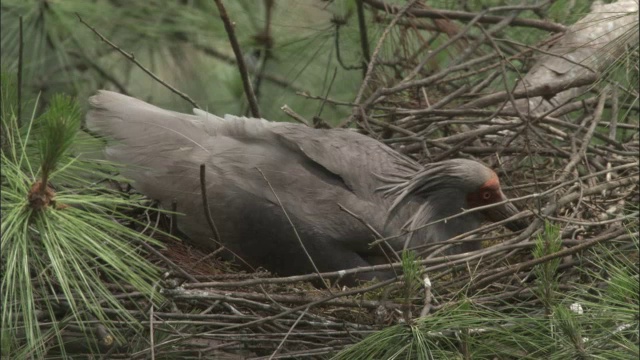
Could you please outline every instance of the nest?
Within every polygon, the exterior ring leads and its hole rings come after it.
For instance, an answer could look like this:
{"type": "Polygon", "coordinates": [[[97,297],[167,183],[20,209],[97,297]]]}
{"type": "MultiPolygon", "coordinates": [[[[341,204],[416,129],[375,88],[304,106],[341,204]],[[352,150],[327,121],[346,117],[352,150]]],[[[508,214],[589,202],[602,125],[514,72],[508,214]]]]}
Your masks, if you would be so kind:
{"type": "MultiPolygon", "coordinates": [[[[322,358],[333,354],[390,325],[433,314],[448,305],[472,298],[475,304],[500,309],[512,303],[538,308],[541,300],[532,291],[535,266],[552,259],[561,259],[557,274],[560,285],[567,289],[581,280],[584,268],[590,267],[589,252],[596,244],[634,253],[633,237],[637,237],[637,205],[639,201],[638,136],[638,110],[637,93],[612,82],[597,82],[590,71],[530,84],[528,88],[498,85],[510,77],[503,60],[524,64],[521,70],[530,73],[547,60],[529,46],[494,44],[493,31],[461,29],[451,21],[438,20],[437,29],[448,23],[447,32],[462,40],[442,46],[461,57],[444,69],[428,63],[413,41],[422,29],[421,9],[388,9],[391,13],[379,13],[377,20],[400,38],[389,53],[398,55],[383,61],[375,49],[356,101],[348,104],[326,97],[300,94],[332,106],[353,106],[353,114],[340,125],[352,124],[368,135],[425,164],[449,158],[469,158],[483,162],[498,172],[506,195],[515,202],[532,224],[520,233],[510,233],[496,223],[422,250],[427,256],[417,261],[422,276],[431,282],[408,299],[398,296],[404,280],[365,284],[354,288],[340,288],[337,273],[322,275],[334,285],[314,286],[308,281],[317,280],[316,274],[279,278],[266,272],[246,273],[182,242],[167,240],[165,250],[151,252],[148,257],[167,272],[160,286],[166,300],[160,307],[131,308],[148,332],[143,342],[110,347],[111,358],[152,355],[158,358],[274,359],[281,358],[322,358]],[[560,228],[561,250],[541,257],[531,256],[536,240],[550,222],[560,228]],[[445,257],[444,248],[463,241],[482,241],[485,246],[479,251],[445,257]]],[[[329,121],[319,118],[310,123],[286,109],[298,121],[326,127],[329,121]]],[[[554,42],[548,41],[536,46],[551,49],[554,42]]],[[[543,26],[535,22],[519,26],[543,26]]],[[[385,44],[384,33],[378,44],[385,44]]],[[[365,2],[374,7],[377,1],[365,2]]]]}
{"type": "MultiPolygon", "coordinates": [[[[599,244],[633,254],[635,248],[632,239],[637,233],[638,167],[637,108],[629,108],[626,120],[614,122],[622,108],[609,91],[586,93],[582,98],[555,108],[562,116],[518,117],[514,110],[464,109],[466,98],[442,94],[453,105],[431,111],[420,87],[411,87],[384,99],[371,114],[355,120],[363,131],[405,154],[425,163],[448,158],[464,157],[482,161],[498,171],[506,193],[523,210],[520,216],[529,218],[531,225],[521,233],[511,233],[494,224],[422,250],[428,256],[418,261],[422,276],[429,279],[431,286],[420,290],[408,301],[397,295],[404,283],[401,276],[393,282],[364,284],[358,288],[324,287],[312,286],[308,281],[317,280],[316,274],[279,278],[266,272],[244,273],[186,244],[169,241],[162,257],[150,256],[168,271],[162,292],[168,303],[151,314],[139,314],[148,328],[165,333],[166,339],[156,343],[156,356],[269,359],[274,358],[322,358],[335,353],[388,326],[437,313],[439,309],[471,297],[476,304],[501,310],[515,303],[539,310],[542,305],[532,289],[535,278],[534,267],[549,260],[562,259],[558,268],[559,283],[566,289],[579,282],[589,264],[589,250],[599,244]],[[559,226],[562,246],[560,251],[536,258],[531,255],[538,237],[549,223],[559,226]],[[480,251],[450,256],[443,255],[444,248],[463,241],[483,241],[485,246],[480,251]],[[604,111],[610,114],[605,122],[604,111]]],[[[434,89],[451,89],[455,83],[442,80],[434,89]]],[[[325,280],[336,281],[340,273],[322,274],[325,280]]]]}

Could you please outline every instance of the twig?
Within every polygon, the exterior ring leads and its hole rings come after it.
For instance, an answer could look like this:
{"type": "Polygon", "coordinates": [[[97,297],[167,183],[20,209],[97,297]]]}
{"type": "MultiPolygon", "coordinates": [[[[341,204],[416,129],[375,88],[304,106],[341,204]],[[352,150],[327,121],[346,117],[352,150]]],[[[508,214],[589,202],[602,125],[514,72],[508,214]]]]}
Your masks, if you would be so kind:
{"type": "Polygon", "coordinates": [[[218,243],[218,244],[220,247],[201,258],[197,260],[197,261],[193,263],[193,266],[195,266],[213,257],[226,249],[223,244],[218,243]]]}
{"type": "MultiPolygon", "coordinates": [[[[296,304],[306,304],[323,299],[323,296],[314,295],[306,293],[292,294],[264,294],[243,290],[237,290],[233,287],[229,286],[224,290],[218,290],[208,289],[204,290],[179,288],[169,289],[163,289],[162,294],[175,300],[222,300],[230,302],[239,303],[247,300],[259,302],[272,301],[279,303],[296,304]]],[[[374,309],[379,307],[383,301],[392,309],[399,309],[405,305],[399,303],[389,302],[389,300],[369,300],[358,298],[350,298],[347,296],[339,296],[330,300],[326,300],[316,306],[334,307],[359,308],[374,309]]],[[[342,293],[335,293],[339,295],[342,293]]],[[[263,305],[258,306],[263,307],[263,305]]]]}
{"type": "Polygon", "coordinates": [[[442,71],[430,76],[421,79],[410,81],[404,81],[390,88],[379,88],[370,95],[368,99],[361,104],[362,107],[367,108],[374,104],[375,102],[379,101],[381,96],[390,95],[405,90],[416,87],[431,85],[441,80],[451,73],[466,70],[471,66],[491,60],[496,56],[492,54],[488,54],[468,61],[463,63],[448,67],[442,71]]]}
{"type": "Polygon", "coordinates": [[[126,52],[109,40],[94,28],[84,21],[81,17],[79,13],[75,13],[81,23],[87,27],[99,37],[103,41],[123,55],[147,74],[174,93],[190,103],[193,107],[200,109],[200,106],[192,99],[184,93],[178,90],[161,79],[156,75],[140,63],[136,59],[132,53],[126,52]]]}
{"type": "Polygon", "coordinates": [[[601,95],[595,111],[593,115],[592,114],[591,124],[586,133],[584,137],[583,142],[578,152],[574,153],[571,158],[569,162],[565,167],[562,174],[559,178],[559,181],[564,181],[568,177],[570,173],[582,158],[586,157],[586,151],[591,139],[593,133],[594,133],[596,126],[602,115],[604,107],[604,103],[606,99],[607,95],[606,89],[601,95]]]}
{"type": "MultiPolygon", "coordinates": [[[[430,60],[441,52],[448,48],[459,40],[464,37],[475,24],[483,17],[487,10],[477,14],[463,29],[433,50],[426,56],[420,62],[407,76],[405,76],[401,83],[405,83],[410,81],[418,75],[419,71],[423,69],[427,63],[430,60]]],[[[453,62],[450,66],[456,65],[461,62],[464,61],[471,55],[473,47],[470,47],[463,56],[456,59],[453,62]]],[[[478,41],[476,46],[482,42],[478,41]]]]}
{"type": "Polygon", "coordinates": [[[365,76],[366,78],[367,68],[371,60],[370,55],[369,43],[368,39],[366,22],[363,4],[362,0],[356,0],[356,7],[357,11],[358,23],[363,60],[362,68],[363,74],[363,80],[365,76]]]}
{"type": "Polygon", "coordinates": [[[274,351],[268,359],[268,360],[272,360],[274,357],[280,350],[291,333],[301,319],[307,312],[310,309],[307,307],[301,313],[282,340],[274,351]]]}
{"type": "Polygon", "coordinates": [[[19,50],[18,63],[17,86],[17,107],[18,105],[17,114],[17,125],[20,129],[22,122],[22,88],[23,66],[23,17],[19,15],[19,50]]]}
{"type": "Polygon", "coordinates": [[[461,108],[465,109],[470,108],[482,108],[508,100],[511,94],[515,100],[516,99],[531,97],[544,96],[551,97],[559,92],[572,88],[580,87],[592,84],[600,78],[596,73],[590,73],[580,77],[574,78],[569,78],[555,82],[543,84],[536,87],[525,89],[519,89],[512,92],[503,91],[482,97],[468,103],[464,104],[461,108]]]}
{"type": "Polygon", "coordinates": [[[212,232],[215,237],[214,241],[219,245],[222,241],[220,234],[213,220],[208,202],[207,192],[206,187],[206,168],[205,164],[200,164],[200,181],[202,200],[203,205],[206,219],[209,226],[212,232]]]}
{"type": "MultiPolygon", "coordinates": [[[[231,57],[220,51],[214,48],[197,43],[193,43],[194,47],[208,55],[220,60],[228,64],[233,66],[237,66],[237,63],[234,57],[231,57]]],[[[291,90],[295,92],[302,92],[303,90],[291,83],[287,79],[271,74],[263,72],[261,73],[261,77],[282,88],[291,90]]],[[[251,73],[256,74],[260,70],[250,64],[246,64],[248,68],[251,73]]]]}
{"type": "Polygon", "coordinates": [[[326,91],[325,95],[322,100],[316,116],[315,115],[313,119],[314,121],[314,127],[317,127],[316,128],[323,122],[320,117],[329,96],[329,94],[333,86],[335,79],[337,75],[337,67],[335,67],[333,73],[332,77],[326,91]]]}
{"type": "Polygon", "coordinates": [[[335,22],[335,31],[334,42],[336,51],[335,56],[336,54],[336,59],[340,65],[344,70],[353,70],[362,69],[366,73],[366,64],[364,68],[362,65],[355,65],[353,66],[345,64],[342,58],[340,48],[340,29],[342,24],[338,22],[335,22]]]}
{"type": "Polygon", "coordinates": [[[263,172],[260,168],[256,167],[264,179],[267,183],[272,193],[276,199],[284,214],[292,228],[293,231],[302,249],[305,253],[313,268],[316,273],[327,290],[331,293],[331,289],[324,279],[321,273],[317,267],[313,259],[307,250],[294,225],[280,199],[269,181],[263,172]]]}
{"type": "Polygon", "coordinates": [[[351,107],[356,105],[355,103],[349,102],[340,101],[326,97],[327,96],[320,96],[312,95],[304,91],[299,91],[295,94],[309,99],[320,100],[331,104],[337,106],[351,106],[351,107]]]}
{"type": "Polygon", "coordinates": [[[339,293],[334,293],[326,297],[285,311],[278,314],[242,324],[228,326],[222,329],[211,331],[214,332],[219,332],[242,328],[259,325],[260,324],[278,319],[295,312],[321,304],[339,297],[349,296],[370,291],[383,287],[394,282],[395,278],[391,280],[387,280],[362,288],[346,291],[339,293]]]}
{"type": "Polygon", "coordinates": [[[171,268],[180,273],[183,277],[187,279],[193,283],[198,283],[199,281],[194,277],[161,253],[156,249],[152,246],[144,241],[139,241],[139,243],[155,256],[159,258],[171,268]]]}
{"type": "MultiPolygon", "coordinates": [[[[360,216],[354,213],[342,205],[343,204],[338,203],[339,209],[345,212],[359,221],[368,228],[377,239],[382,239],[383,237],[381,234],[360,216]]],[[[381,243],[385,244],[388,247],[390,251],[394,256],[396,261],[401,261],[401,259],[391,246],[386,241],[381,243]]],[[[380,249],[390,263],[391,261],[386,252],[380,243],[376,244],[381,247],[380,249]]]]}
{"type": "Polygon", "coordinates": [[[493,270],[494,274],[484,277],[480,280],[471,284],[471,289],[477,289],[491,283],[496,280],[508,275],[517,273],[522,270],[548,261],[552,259],[565,257],[565,256],[574,254],[578,252],[589,248],[603,241],[608,240],[627,233],[627,229],[623,227],[602,234],[590,240],[584,241],[582,244],[531,260],[510,266],[503,270],[497,272],[493,270]]]}
{"type": "MultiPolygon", "coordinates": [[[[505,64],[505,56],[495,42],[491,33],[487,32],[481,25],[479,27],[485,37],[489,42],[494,49],[498,56],[499,60],[499,64],[502,75],[501,79],[502,79],[506,94],[507,94],[507,99],[510,103],[517,114],[517,117],[521,119],[525,123],[526,119],[522,112],[516,107],[516,103],[515,99],[513,95],[513,91],[509,87],[508,76],[505,64]]],[[[519,131],[523,132],[524,128],[519,131]]],[[[516,16],[515,12],[512,16],[516,16]]],[[[501,109],[504,106],[500,106],[501,109]]]]}
{"type": "Polygon", "coordinates": [[[423,309],[421,310],[420,317],[424,317],[428,315],[431,309],[432,305],[432,298],[431,300],[432,294],[431,289],[432,285],[429,276],[425,273],[423,277],[425,279],[423,280],[425,291],[425,296],[423,309]]]}
{"type": "MultiPolygon", "coordinates": [[[[409,14],[415,17],[424,17],[437,19],[458,20],[472,20],[477,14],[468,12],[438,9],[417,8],[409,10],[409,14]]],[[[553,32],[563,32],[567,30],[566,26],[545,20],[527,19],[517,18],[512,21],[513,26],[531,27],[553,32]]],[[[367,4],[377,9],[388,12],[393,14],[400,11],[397,6],[391,5],[379,0],[362,0],[367,4]]],[[[539,7],[537,4],[529,7],[519,6],[508,6],[490,8],[489,11],[503,11],[516,10],[535,9],[539,7]]],[[[498,23],[504,20],[504,17],[498,16],[483,16],[480,23],[498,23]]]]}
{"type": "Polygon", "coordinates": [[[636,211],[626,215],[606,220],[596,221],[581,221],[573,219],[559,217],[547,216],[547,219],[555,221],[574,225],[578,225],[588,227],[592,227],[599,226],[616,223],[621,224],[623,220],[637,219],[640,213],[636,211]]]}
{"type": "Polygon", "coordinates": [[[302,124],[310,127],[311,125],[310,124],[305,118],[298,114],[287,105],[286,104],[281,107],[282,111],[290,117],[298,122],[302,124]]]}
{"type": "Polygon", "coordinates": [[[238,42],[231,22],[224,6],[221,0],[214,0],[219,12],[220,17],[222,20],[236,58],[236,62],[240,73],[244,89],[251,111],[252,117],[261,118],[258,102],[252,88],[251,82],[249,79],[247,68],[238,42]]]}
{"type": "Polygon", "coordinates": [[[255,40],[263,46],[259,54],[258,65],[256,71],[254,73],[255,75],[253,88],[256,99],[260,96],[260,89],[268,60],[272,58],[272,53],[271,53],[274,42],[272,35],[271,37],[272,16],[273,8],[275,4],[275,0],[264,0],[263,2],[265,6],[265,23],[263,31],[254,36],[255,40]]]}
{"type": "MultiPolygon", "coordinates": [[[[390,23],[385,29],[380,37],[369,62],[365,76],[356,97],[354,101],[355,104],[359,104],[371,78],[372,74],[378,58],[378,55],[386,38],[398,20],[417,0],[412,0],[407,2],[398,12],[390,23]]],[[[358,111],[354,111],[344,124],[340,124],[339,128],[348,125],[353,119],[358,111]]]]}
{"type": "Polygon", "coordinates": [[[169,231],[170,235],[175,236],[177,231],[177,202],[174,198],[171,202],[171,212],[170,223],[170,227],[169,231]]]}
{"type": "MultiPolygon", "coordinates": [[[[611,96],[612,98],[612,110],[610,126],[608,139],[609,139],[615,143],[617,132],[619,104],[618,99],[618,87],[613,87],[611,96]]],[[[611,181],[611,173],[607,173],[606,177],[606,181],[611,181]]],[[[611,162],[607,162],[606,167],[609,170],[612,166],[611,162]]],[[[607,193],[602,193],[604,197],[607,193]]]]}
{"type": "Polygon", "coordinates": [[[150,346],[150,356],[152,360],[155,360],[155,354],[154,323],[154,307],[153,302],[150,306],[149,324],[150,334],[149,332],[150,346]]]}

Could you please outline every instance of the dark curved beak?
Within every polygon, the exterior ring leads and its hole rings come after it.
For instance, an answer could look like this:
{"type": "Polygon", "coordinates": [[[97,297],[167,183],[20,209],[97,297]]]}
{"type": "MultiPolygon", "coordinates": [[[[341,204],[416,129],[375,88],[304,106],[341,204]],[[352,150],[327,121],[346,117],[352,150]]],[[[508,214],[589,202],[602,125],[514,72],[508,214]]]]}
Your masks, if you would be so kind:
{"type": "MultiPolygon", "coordinates": [[[[519,213],[520,211],[511,203],[507,203],[485,210],[485,214],[490,221],[495,222],[501,221],[506,219],[519,213]]],[[[518,231],[526,228],[529,224],[528,220],[522,219],[518,219],[509,222],[504,225],[511,231],[518,231]]],[[[507,197],[503,197],[505,201],[507,197]]]]}

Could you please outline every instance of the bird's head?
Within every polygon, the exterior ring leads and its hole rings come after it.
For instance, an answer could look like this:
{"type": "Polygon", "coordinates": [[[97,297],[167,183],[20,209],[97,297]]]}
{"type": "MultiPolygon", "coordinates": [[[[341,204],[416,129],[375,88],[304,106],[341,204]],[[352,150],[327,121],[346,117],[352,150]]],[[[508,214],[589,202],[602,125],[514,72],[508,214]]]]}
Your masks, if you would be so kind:
{"type": "MultiPolygon", "coordinates": [[[[474,161],[462,159],[451,160],[451,172],[453,176],[457,178],[457,183],[466,195],[466,204],[468,209],[491,205],[503,202],[507,200],[501,188],[499,179],[497,175],[494,171],[479,163],[474,161]]],[[[496,222],[506,219],[520,212],[511,202],[498,205],[492,206],[479,212],[489,221],[496,222]]],[[[512,231],[517,231],[526,227],[529,224],[523,220],[515,220],[504,225],[512,231]]]]}
{"type": "MultiPolygon", "coordinates": [[[[500,203],[507,199],[500,187],[500,182],[496,173],[487,167],[475,161],[463,159],[452,159],[428,165],[405,182],[394,187],[389,187],[389,192],[397,195],[392,209],[407,201],[413,201],[419,203],[425,202],[429,204],[419,212],[424,221],[433,221],[458,214],[464,210],[500,203]]],[[[461,227],[472,227],[471,222],[478,223],[483,220],[488,220],[494,222],[504,220],[518,213],[518,209],[512,203],[504,203],[471,213],[466,217],[466,221],[457,221],[465,224],[461,227]]],[[[524,228],[529,224],[523,220],[515,220],[504,225],[511,230],[516,231],[524,228]]],[[[458,229],[462,231],[471,229],[458,229]]]]}

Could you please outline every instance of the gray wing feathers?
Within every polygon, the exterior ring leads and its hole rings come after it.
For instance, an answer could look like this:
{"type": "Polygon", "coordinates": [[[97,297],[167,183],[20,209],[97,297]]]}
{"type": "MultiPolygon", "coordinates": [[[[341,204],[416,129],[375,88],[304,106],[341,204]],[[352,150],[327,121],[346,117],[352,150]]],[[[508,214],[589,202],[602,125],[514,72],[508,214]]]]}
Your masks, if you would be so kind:
{"type": "MultiPolygon", "coordinates": [[[[370,221],[374,227],[383,228],[385,209],[379,191],[380,181],[375,174],[404,176],[420,165],[397,154],[375,140],[348,130],[320,130],[284,123],[275,123],[264,120],[227,116],[223,119],[199,109],[190,115],[164,110],[136,99],[108,91],[101,91],[89,100],[91,107],[87,117],[87,125],[90,130],[110,138],[106,151],[108,159],[130,165],[123,173],[133,180],[137,189],[148,196],[161,201],[167,207],[174,198],[178,200],[178,211],[190,213],[193,229],[208,230],[203,221],[199,169],[201,163],[206,165],[209,203],[220,212],[231,206],[251,206],[257,201],[265,201],[257,206],[274,206],[275,211],[280,211],[278,203],[282,202],[287,211],[304,219],[307,231],[319,231],[335,239],[349,240],[354,236],[368,239],[364,243],[354,242],[353,246],[366,248],[372,234],[357,220],[345,215],[338,207],[338,203],[370,221]]],[[[283,224],[273,226],[291,227],[283,218],[283,224]]]]}
{"type": "Polygon", "coordinates": [[[207,185],[219,187],[235,188],[275,203],[276,199],[258,168],[262,170],[266,177],[285,193],[294,194],[298,189],[302,195],[317,187],[312,181],[333,181],[320,173],[308,174],[308,169],[298,151],[291,152],[288,148],[281,146],[275,134],[268,130],[287,124],[272,123],[261,119],[252,119],[229,116],[224,119],[201,110],[195,111],[196,115],[183,114],[162,109],[137,99],[109,91],[100,91],[89,100],[91,107],[87,115],[87,129],[109,138],[106,154],[108,159],[130,166],[123,173],[133,180],[140,191],[155,199],[168,201],[172,197],[200,194],[199,166],[204,163],[207,168],[207,185]]]}
{"type": "Polygon", "coordinates": [[[348,187],[358,195],[367,198],[375,197],[380,184],[380,175],[395,177],[403,177],[416,171],[421,168],[417,163],[401,155],[375,140],[347,129],[334,129],[330,131],[326,131],[302,127],[290,124],[275,127],[271,130],[280,136],[280,140],[291,148],[303,153],[311,160],[321,165],[329,171],[340,176],[348,187]]]}

